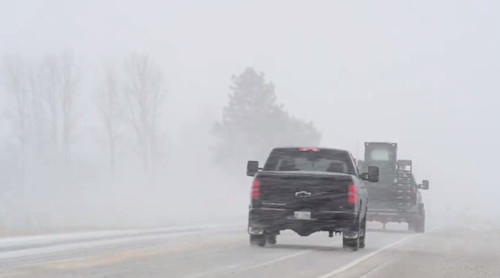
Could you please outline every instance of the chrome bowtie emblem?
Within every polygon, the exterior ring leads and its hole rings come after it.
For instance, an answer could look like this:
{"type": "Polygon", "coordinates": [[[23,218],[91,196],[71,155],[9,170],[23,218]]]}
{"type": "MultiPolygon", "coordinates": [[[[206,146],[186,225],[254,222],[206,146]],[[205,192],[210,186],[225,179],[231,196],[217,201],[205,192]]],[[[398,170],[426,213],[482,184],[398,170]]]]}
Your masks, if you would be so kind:
{"type": "Polygon", "coordinates": [[[301,192],[296,192],[295,195],[297,197],[309,197],[313,194],[312,193],[305,191],[299,191],[301,192]]]}

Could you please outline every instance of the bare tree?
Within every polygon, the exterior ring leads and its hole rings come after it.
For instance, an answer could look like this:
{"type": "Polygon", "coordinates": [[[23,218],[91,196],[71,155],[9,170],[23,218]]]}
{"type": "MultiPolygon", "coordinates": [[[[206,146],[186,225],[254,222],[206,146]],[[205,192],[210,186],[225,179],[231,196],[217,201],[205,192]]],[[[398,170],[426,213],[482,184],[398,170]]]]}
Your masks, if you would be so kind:
{"type": "Polygon", "coordinates": [[[163,75],[161,70],[153,61],[149,56],[143,56],[133,55],[125,62],[124,81],[124,90],[128,113],[128,119],[135,131],[140,146],[144,169],[147,171],[152,166],[154,167],[156,163],[156,155],[158,151],[157,141],[159,133],[159,114],[165,94],[163,86],[163,75]]]}
{"type": "Polygon", "coordinates": [[[47,140],[49,152],[54,160],[57,162],[60,154],[59,149],[59,123],[58,125],[59,117],[58,105],[59,83],[59,72],[57,60],[57,56],[53,55],[46,55],[41,62],[40,71],[40,75],[39,75],[41,83],[42,105],[47,114],[46,118],[47,122],[47,140]]]}
{"type": "Polygon", "coordinates": [[[47,151],[49,140],[47,135],[49,124],[45,91],[43,77],[41,69],[39,67],[36,71],[35,68],[28,81],[29,87],[31,91],[31,119],[33,136],[33,146],[38,158],[46,159],[47,151]]]}
{"type": "Polygon", "coordinates": [[[47,55],[42,62],[40,79],[41,77],[43,81],[44,104],[49,115],[49,138],[48,142],[51,142],[53,155],[58,158],[61,152],[65,163],[70,163],[70,149],[73,139],[76,123],[76,105],[79,96],[78,83],[80,76],[75,64],[73,55],[69,53],[61,55],[47,55]]]}
{"type": "Polygon", "coordinates": [[[76,116],[77,114],[76,107],[79,96],[78,86],[79,78],[79,73],[75,65],[74,58],[72,54],[67,53],[60,57],[61,77],[61,92],[62,124],[62,139],[64,160],[67,164],[70,160],[71,152],[70,148],[73,142],[76,125],[76,116]]]}
{"type": "Polygon", "coordinates": [[[9,99],[12,100],[9,113],[12,126],[20,148],[20,168],[23,181],[25,176],[27,155],[30,133],[30,115],[31,111],[30,107],[31,101],[31,95],[28,81],[30,77],[31,72],[26,61],[24,61],[19,55],[13,55],[11,56],[6,56],[4,60],[4,82],[6,91],[9,95],[9,99]]]}
{"type": "Polygon", "coordinates": [[[113,178],[115,170],[116,160],[116,155],[124,118],[123,111],[123,102],[122,97],[119,91],[118,82],[118,77],[116,72],[113,67],[108,67],[102,87],[100,88],[96,99],[96,103],[100,117],[103,121],[106,139],[106,144],[108,149],[111,177],[113,178]]]}

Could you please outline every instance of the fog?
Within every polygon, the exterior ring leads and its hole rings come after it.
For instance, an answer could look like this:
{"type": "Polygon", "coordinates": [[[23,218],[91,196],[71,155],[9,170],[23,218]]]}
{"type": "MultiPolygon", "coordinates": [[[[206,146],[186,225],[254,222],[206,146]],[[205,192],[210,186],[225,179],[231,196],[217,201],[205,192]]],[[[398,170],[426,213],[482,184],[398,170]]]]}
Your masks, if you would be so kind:
{"type": "Polygon", "coordinates": [[[499,155],[500,127],[496,121],[500,116],[497,74],[499,69],[499,3],[494,1],[268,1],[65,1],[4,1],[0,10],[0,58],[19,57],[34,69],[49,55],[73,55],[78,95],[70,145],[71,164],[58,157],[55,163],[35,159],[26,166],[26,179],[20,179],[18,131],[12,117],[15,105],[9,91],[7,74],[1,70],[0,103],[2,111],[0,134],[0,222],[4,229],[46,230],[56,228],[158,226],[181,222],[234,220],[245,221],[251,180],[245,176],[245,160],[265,157],[240,157],[231,168],[215,161],[213,125],[222,119],[223,109],[228,103],[232,76],[242,74],[248,66],[264,74],[266,81],[274,83],[277,100],[288,113],[305,122],[311,121],[322,134],[320,146],[348,149],[357,157],[363,157],[363,141],[386,141],[399,143],[399,158],[413,159],[417,180],[430,179],[432,189],[424,193],[427,214],[437,222],[451,215],[484,216],[498,215],[500,208],[494,197],[500,194],[496,181],[496,162],[499,155]],[[114,175],[110,175],[104,128],[95,100],[105,83],[107,69],[115,67],[122,82],[127,76],[123,68],[132,55],[149,58],[161,73],[161,92],[165,94],[158,113],[158,163],[154,169],[145,170],[130,127],[124,127],[122,144],[114,175]]]}

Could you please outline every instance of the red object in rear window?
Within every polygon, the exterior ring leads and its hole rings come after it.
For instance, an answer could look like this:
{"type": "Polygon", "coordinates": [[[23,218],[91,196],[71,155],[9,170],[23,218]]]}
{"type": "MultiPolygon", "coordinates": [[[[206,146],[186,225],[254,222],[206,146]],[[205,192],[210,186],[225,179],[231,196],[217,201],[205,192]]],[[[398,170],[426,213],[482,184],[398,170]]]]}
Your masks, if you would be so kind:
{"type": "Polygon", "coordinates": [[[320,149],[318,148],[299,148],[299,151],[304,152],[320,152],[320,149]]]}
{"type": "Polygon", "coordinates": [[[348,188],[348,203],[351,204],[356,204],[357,198],[357,192],[356,185],[349,185],[348,188]]]}
{"type": "Polygon", "coordinates": [[[251,191],[251,198],[252,200],[256,200],[259,199],[260,195],[260,181],[257,179],[255,179],[252,184],[251,191]]]}

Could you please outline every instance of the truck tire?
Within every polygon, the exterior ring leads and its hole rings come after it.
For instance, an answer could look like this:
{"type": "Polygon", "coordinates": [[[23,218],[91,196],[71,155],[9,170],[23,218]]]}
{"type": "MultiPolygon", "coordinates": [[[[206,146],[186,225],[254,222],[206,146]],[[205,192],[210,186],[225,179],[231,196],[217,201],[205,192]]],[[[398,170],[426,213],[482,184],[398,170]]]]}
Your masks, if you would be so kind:
{"type": "Polygon", "coordinates": [[[345,232],[343,234],[343,248],[345,249],[349,249],[353,251],[357,251],[360,246],[360,241],[361,223],[358,221],[357,227],[351,230],[353,232],[357,232],[357,236],[356,238],[352,238],[346,237],[345,232]]]}
{"type": "Polygon", "coordinates": [[[357,251],[359,247],[359,237],[356,239],[351,239],[343,237],[343,248],[345,249],[349,249],[353,251],[357,251]]]}
{"type": "Polygon", "coordinates": [[[250,235],[250,245],[253,246],[264,247],[266,243],[266,239],[264,235],[250,235]]]}
{"type": "Polygon", "coordinates": [[[275,245],[277,242],[277,235],[275,234],[270,234],[272,235],[267,235],[266,238],[266,244],[273,245],[275,245]]]}
{"type": "Polygon", "coordinates": [[[414,223],[416,222],[414,218],[409,221],[408,222],[408,231],[411,232],[415,232],[415,225],[414,223]]]}
{"type": "Polygon", "coordinates": [[[416,228],[416,232],[419,233],[424,233],[425,231],[425,212],[423,212],[423,216],[422,214],[419,218],[418,224],[416,228]]]}
{"type": "Polygon", "coordinates": [[[366,230],[366,217],[365,215],[361,224],[361,233],[360,237],[359,248],[363,249],[364,248],[365,248],[366,230]]]}

